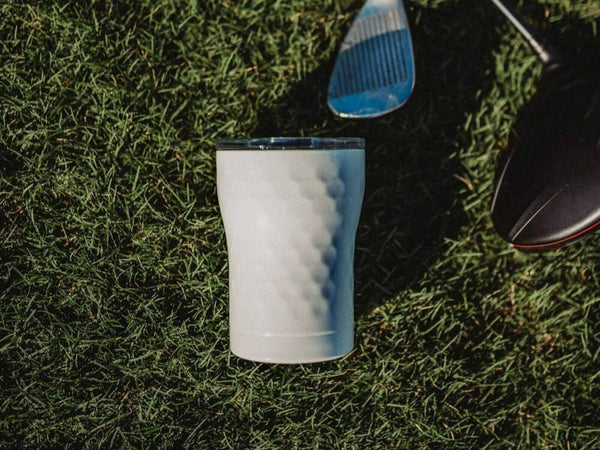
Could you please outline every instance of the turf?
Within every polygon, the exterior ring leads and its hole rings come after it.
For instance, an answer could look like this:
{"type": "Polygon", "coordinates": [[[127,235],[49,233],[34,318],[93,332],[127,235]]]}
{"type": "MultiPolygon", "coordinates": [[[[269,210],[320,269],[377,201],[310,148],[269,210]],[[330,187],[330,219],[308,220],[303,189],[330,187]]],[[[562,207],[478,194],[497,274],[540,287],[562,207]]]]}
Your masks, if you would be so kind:
{"type": "MultiPolygon", "coordinates": [[[[417,85],[412,99],[400,111],[371,122],[337,120],[326,108],[326,89],[338,46],[363,2],[356,0],[24,1],[6,0],[0,4],[0,447],[25,448],[69,447],[316,448],[554,448],[591,449],[600,447],[600,234],[558,252],[531,256],[514,251],[494,233],[489,212],[496,164],[521,108],[536,90],[541,68],[526,46],[488,1],[476,0],[406,0],[416,53],[417,85]],[[367,141],[367,183],[356,253],[356,346],[350,355],[335,362],[298,366],[273,366],[242,361],[228,352],[227,248],[215,190],[215,142],[218,138],[272,135],[364,136],[367,141]]],[[[595,0],[538,0],[519,3],[524,15],[585,64],[597,51],[599,7],[595,0]]]]}

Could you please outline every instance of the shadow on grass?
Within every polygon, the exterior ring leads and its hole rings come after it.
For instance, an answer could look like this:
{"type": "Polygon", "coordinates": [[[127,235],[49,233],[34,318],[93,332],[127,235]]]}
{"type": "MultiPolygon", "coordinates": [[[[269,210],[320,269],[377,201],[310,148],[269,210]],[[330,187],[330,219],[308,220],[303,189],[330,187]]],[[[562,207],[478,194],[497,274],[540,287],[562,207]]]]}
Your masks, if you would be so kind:
{"type": "Polygon", "coordinates": [[[328,81],[335,61],[333,57],[291,89],[276,107],[259,112],[259,122],[253,134],[257,136],[297,135],[343,136],[362,136],[367,141],[366,174],[366,188],[358,234],[355,268],[356,313],[360,316],[382,302],[393,298],[421,275],[444,249],[444,240],[455,238],[466,219],[458,194],[465,186],[460,180],[463,170],[454,150],[470,145],[460,132],[468,115],[478,110],[480,96],[488,90],[494,73],[492,53],[497,46],[498,36],[490,32],[490,26],[500,19],[493,8],[476,0],[463,0],[460,7],[453,3],[434,8],[415,7],[408,11],[415,51],[417,78],[415,90],[407,105],[395,112],[378,119],[365,121],[350,121],[334,118],[326,106],[328,81]]]}
{"type": "Polygon", "coordinates": [[[596,72],[600,70],[600,35],[597,31],[600,27],[600,17],[596,17],[595,23],[582,21],[579,11],[571,9],[564,9],[560,11],[561,20],[550,21],[547,17],[547,6],[542,5],[535,2],[529,2],[518,10],[534,29],[550,42],[561,54],[569,58],[569,62],[575,64],[581,71],[592,71],[596,72]]]}

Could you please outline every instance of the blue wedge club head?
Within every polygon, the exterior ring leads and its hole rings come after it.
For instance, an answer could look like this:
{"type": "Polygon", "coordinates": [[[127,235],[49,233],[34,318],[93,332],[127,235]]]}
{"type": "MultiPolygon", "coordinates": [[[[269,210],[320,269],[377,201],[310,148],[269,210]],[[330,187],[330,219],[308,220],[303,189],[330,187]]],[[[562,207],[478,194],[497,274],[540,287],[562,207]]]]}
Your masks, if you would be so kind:
{"type": "Polygon", "coordinates": [[[414,59],[411,36],[406,14],[402,0],[369,0],[362,8],[343,41],[331,78],[328,91],[328,105],[335,114],[345,118],[375,118],[397,109],[407,101],[413,90],[415,79],[414,59]]]}

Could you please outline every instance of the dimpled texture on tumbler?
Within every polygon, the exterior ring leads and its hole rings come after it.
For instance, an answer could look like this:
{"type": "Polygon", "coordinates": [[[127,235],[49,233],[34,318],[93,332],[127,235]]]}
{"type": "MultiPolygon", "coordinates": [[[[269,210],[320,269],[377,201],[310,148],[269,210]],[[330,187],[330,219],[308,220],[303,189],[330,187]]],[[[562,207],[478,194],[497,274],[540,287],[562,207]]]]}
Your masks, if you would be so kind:
{"type": "Polygon", "coordinates": [[[314,353],[316,359],[342,355],[351,350],[353,338],[353,266],[354,242],[364,187],[364,154],[363,150],[246,151],[219,152],[219,195],[227,236],[230,266],[230,322],[232,333],[232,349],[235,354],[238,339],[245,347],[253,337],[263,347],[265,340],[274,339],[296,348],[289,350],[303,356],[314,353]],[[226,196],[229,200],[225,203],[220,200],[226,196]]]}

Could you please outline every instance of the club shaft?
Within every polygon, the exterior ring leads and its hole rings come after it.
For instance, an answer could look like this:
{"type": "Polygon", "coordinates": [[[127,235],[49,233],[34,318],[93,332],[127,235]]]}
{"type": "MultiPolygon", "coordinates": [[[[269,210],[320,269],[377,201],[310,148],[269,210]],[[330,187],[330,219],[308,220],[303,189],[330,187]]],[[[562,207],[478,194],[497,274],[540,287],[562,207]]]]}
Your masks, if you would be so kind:
{"type": "Polygon", "coordinates": [[[547,66],[559,64],[561,59],[558,52],[535,33],[528,23],[524,21],[522,17],[510,6],[503,0],[491,0],[503,14],[506,17],[525,39],[535,52],[540,60],[547,66]]]}

